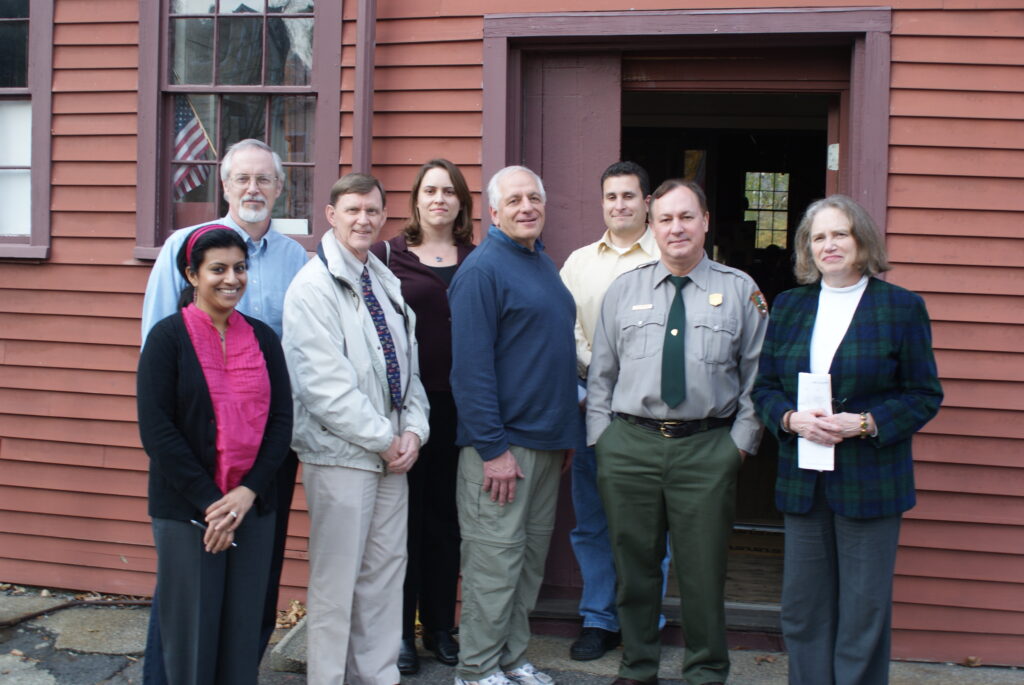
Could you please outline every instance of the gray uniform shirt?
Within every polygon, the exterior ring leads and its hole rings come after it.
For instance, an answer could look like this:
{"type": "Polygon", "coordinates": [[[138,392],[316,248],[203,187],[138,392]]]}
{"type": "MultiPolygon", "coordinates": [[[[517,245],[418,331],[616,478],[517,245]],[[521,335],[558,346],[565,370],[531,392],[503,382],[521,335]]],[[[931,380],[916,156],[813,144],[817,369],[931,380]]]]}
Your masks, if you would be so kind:
{"type": "Polygon", "coordinates": [[[686,400],[672,409],[661,400],[662,352],[668,311],[676,290],[667,277],[671,274],[661,261],[642,265],[619,276],[611,285],[603,301],[600,319],[595,332],[588,378],[587,420],[588,444],[594,444],[617,412],[655,419],[696,420],[737,414],[730,433],[738,448],[752,454],[756,452],[763,427],[755,413],[750,395],[757,371],[760,350],[767,327],[767,308],[754,280],[741,271],[712,261],[706,257],[688,275],[692,281],[682,289],[686,313],[685,340],[686,400]]]}

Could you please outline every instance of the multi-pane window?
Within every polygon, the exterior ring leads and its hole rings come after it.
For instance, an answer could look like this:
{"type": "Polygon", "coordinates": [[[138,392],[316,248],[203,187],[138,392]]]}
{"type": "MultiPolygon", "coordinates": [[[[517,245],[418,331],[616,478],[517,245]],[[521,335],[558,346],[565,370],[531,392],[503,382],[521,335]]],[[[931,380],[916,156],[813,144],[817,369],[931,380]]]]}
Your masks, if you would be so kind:
{"type": "Polygon", "coordinates": [[[772,244],[782,248],[787,248],[789,184],[790,178],[789,173],[773,172],[747,172],[745,179],[745,194],[748,204],[743,221],[756,221],[755,248],[765,248],[772,244]]]}
{"type": "Polygon", "coordinates": [[[0,236],[28,236],[31,231],[31,145],[32,135],[31,101],[28,91],[29,0],[0,0],[0,207],[4,207],[0,221],[0,236]]]}
{"type": "Polygon", "coordinates": [[[312,88],[314,60],[313,40],[314,0],[169,0],[166,72],[163,76],[165,135],[170,136],[168,174],[173,228],[183,227],[224,215],[227,210],[219,185],[218,164],[228,146],[247,137],[266,141],[283,159],[286,177],[283,191],[273,208],[274,228],[287,233],[309,236],[311,229],[317,95],[312,88]]]}

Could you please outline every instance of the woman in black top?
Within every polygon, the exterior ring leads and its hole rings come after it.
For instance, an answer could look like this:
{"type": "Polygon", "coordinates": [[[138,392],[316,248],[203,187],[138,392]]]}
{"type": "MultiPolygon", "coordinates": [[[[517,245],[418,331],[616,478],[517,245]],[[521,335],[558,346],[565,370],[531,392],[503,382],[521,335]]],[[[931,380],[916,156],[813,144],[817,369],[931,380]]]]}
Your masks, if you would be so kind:
{"type": "Polygon", "coordinates": [[[430,404],[430,440],[421,450],[418,462],[409,473],[408,565],[404,587],[403,636],[398,665],[403,674],[417,673],[419,666],[415,643],[415,621],[418,606],[425,648],[434,652],[440,662],[453,666],[458,660],[458,646],[452,637],[459,565],[460,540],[455,499],[456,475],[459,450],[455,443],[457,416],[449,382],[451,367],[451,331],[447,289],[458,266],[472,249],[472,200],[466,181],[457,167],[446,159],[434,159],[421,166],[411,192],[410,219],[403,233],[387,242],[378,243],[372,248],[402,282],[402,296],[415,312],[421,376],[430,404]]]}
{"type": "Polygon", "coordinates": [[[190,284],[183,293],[181,310],[157,323],[146,339],[137,373],[138,422],[143,447],[150,458],[148,508],[157,550],[157,589],[165,680],[176,685],[256,685],[260,648],[260,627],[274,533],[275,479],[289,448],[292,424],[292,406],[289,381],[280,342],[270,326],[234,311],[247,283],[246,245],[233,229],[213,224],[196,229],[183,244],[178,260],[179,269],[190,284]]]}

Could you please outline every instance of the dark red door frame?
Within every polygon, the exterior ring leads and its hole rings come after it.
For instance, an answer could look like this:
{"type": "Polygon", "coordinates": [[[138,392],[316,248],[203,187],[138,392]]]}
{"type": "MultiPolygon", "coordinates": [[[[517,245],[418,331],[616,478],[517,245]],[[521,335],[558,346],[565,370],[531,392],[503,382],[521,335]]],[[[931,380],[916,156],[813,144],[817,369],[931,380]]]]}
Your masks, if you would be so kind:
{"type": "Polygon", "coordinates": [[[884,8],[824,8],[743,10],[597,12],[488,15],[484,17],[482,178],[486,179],[505,164],[522,163],[522,54],[529,50],[598,51],[620,51],[638,46],[648,49],[662,40],[667,49],[685,39],[689,48],[697,41],[712,44],[742,39],[746,43],[789,45],[810,40],[851,45],[848,149],[841,151],[840,190],[860,201],[884,231],[887,201],[891,10],[884,8]]]}

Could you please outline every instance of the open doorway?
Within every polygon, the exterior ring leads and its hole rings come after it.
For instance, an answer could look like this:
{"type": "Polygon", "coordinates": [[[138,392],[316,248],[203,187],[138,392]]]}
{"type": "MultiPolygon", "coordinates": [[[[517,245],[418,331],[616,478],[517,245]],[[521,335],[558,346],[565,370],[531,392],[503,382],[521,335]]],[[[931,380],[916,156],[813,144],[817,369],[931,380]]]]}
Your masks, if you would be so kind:
{"type": "MultiPolygon", "coordinates": [[[[707,192],[711,218],[706,248],[711,258],[750,273],[771,303],[777,293],[796,285],[792,275],[792,238],[805,206],[826,194],[826,161],[829,137],[829,111],[836,106],[838,96],[822,93],[625,92],[622,101],[621,158],[636,161],[649,171],[653,188],[669,177],[690,177],[700,182],[707,192]]],[[[740,472],[737,494],[737,522],[731,542],[726,598],[738,604],[778,604],[781,587],[782,557],[782,520],[773,503],[778,444],[766,433],[757,456],[747,460],[740,472]]]]}

